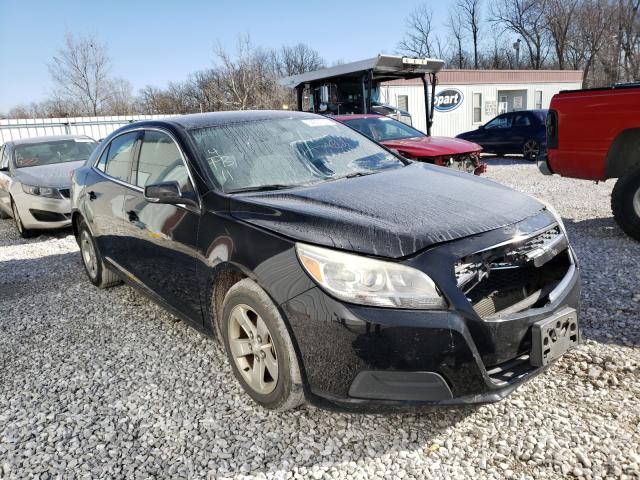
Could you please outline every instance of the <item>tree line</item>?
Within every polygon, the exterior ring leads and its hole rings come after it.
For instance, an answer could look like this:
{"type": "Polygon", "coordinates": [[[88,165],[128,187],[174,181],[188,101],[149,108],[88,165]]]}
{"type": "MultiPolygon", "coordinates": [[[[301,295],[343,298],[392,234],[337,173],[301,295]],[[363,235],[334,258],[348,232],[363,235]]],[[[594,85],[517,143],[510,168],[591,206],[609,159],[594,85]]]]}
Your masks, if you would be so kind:
{"type": "MultiPolygon", "coordinates": [[[[583,86],[588,87],[640,80],[640,0],[490,0],[453,0],[453,5],[444,23],[437,19],[427,2],[407,15],[405,35],[394,50],[398,54],[443,58],[447,68],[474,69],[566,69],[583,70],[583,86]]],[[[208,111],[281,108],[294,102],[292,91],[280,86],[276,80],[284,76],[302,73],[324,67],[327,63],[316,50],[303,43],[271,49],[254,46],[248,36],[240,37],[233,52],[218,46],[214,49],[214,67],[189,74],[185,81],[171,82],[165,87],[147,85],[134,94],[129,80],[112,75],[108,46],[95,37],[77,38],[67,33],[63,44],[48,64],[53,87],[50,98],[42,102],[16,106],[6,113],[9,118],[188,113],[208,111]]]]}
{"type": "Polygon", "coordinates": [[[397,47],[400,52],[411,55],[443,58],[449,68],[500,69],[560,69],[583,70],[583,87],[604,86],[619,82],[640,81],[640,0],[454,0],[443,33],[436,26],[433,12],[428,4],[421,5],[408,16],[406,35],[397,47]]]}

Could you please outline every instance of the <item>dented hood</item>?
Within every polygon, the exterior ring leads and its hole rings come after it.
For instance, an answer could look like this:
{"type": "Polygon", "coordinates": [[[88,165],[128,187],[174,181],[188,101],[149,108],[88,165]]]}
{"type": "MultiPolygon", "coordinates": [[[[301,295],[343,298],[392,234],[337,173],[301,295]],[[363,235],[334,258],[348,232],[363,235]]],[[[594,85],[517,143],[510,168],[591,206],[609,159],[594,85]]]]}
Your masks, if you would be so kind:
{"type": "Polygon", "coordinates": [[[433,245],[499,228],[518,222],[543,210],[544,206],[534,199],[502,185],[451,169],[419,163],[413,163],[406,167],[361,177],[331,181],[314,186],[284,190],[233,195],[230,206],[232,215],[241,220],[286,236],[295,240],[355,252],[391,258],[407,256],[433,245]]]}

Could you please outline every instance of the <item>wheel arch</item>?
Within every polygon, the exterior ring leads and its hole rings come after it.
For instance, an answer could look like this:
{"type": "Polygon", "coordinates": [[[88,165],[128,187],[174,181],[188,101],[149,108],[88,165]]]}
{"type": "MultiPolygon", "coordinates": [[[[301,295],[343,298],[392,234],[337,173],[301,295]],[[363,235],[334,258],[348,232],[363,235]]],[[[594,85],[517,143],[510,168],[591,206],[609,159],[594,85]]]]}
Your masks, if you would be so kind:
{"type": "Polygon", "coordinates": [[[75,209],[72,213],[72,230],[75,238],[78,239],[79,231],[79,225],[82,220],[84,220],[84,218],[80,212],[76,210],[75,209]]]}
{"type": "Polygon", "coordinates": [[[605,162],[605,179],[622,177],[636,166],[640,168],[640,128],[633,128],[622,131],[617,136],[608,151],[605,162]]]}

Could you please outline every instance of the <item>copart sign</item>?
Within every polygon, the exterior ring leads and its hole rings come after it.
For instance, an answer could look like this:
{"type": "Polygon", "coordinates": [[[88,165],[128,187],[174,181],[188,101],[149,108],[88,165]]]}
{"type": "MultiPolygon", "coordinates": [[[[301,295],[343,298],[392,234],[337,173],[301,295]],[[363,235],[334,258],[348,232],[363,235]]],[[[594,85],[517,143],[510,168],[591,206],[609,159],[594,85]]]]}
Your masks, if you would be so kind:
{"type": "Polygon", "coordinates": [[[434,107],[436,111],[443,112],[448,112],[456,109],[463,102],[464,96],[460,90],[453,88],[443,90],[436,94],[435,99],[435,103],[434,107]]]}

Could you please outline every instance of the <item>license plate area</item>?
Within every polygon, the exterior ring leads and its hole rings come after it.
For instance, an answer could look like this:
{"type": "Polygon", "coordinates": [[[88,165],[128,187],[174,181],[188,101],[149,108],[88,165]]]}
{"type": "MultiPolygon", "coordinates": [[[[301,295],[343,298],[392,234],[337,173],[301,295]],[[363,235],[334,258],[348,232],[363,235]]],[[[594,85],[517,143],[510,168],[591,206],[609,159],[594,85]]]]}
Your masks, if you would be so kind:
{"type": "Polygon", "coordinates": [[[538,321],[532,325],[532,348],[530,357],[530,361],[533,366],[544,366],[561,356],[570,348],[579,343],[579,329],[576,309],[566,308],[548,318],[538,321]]]}

